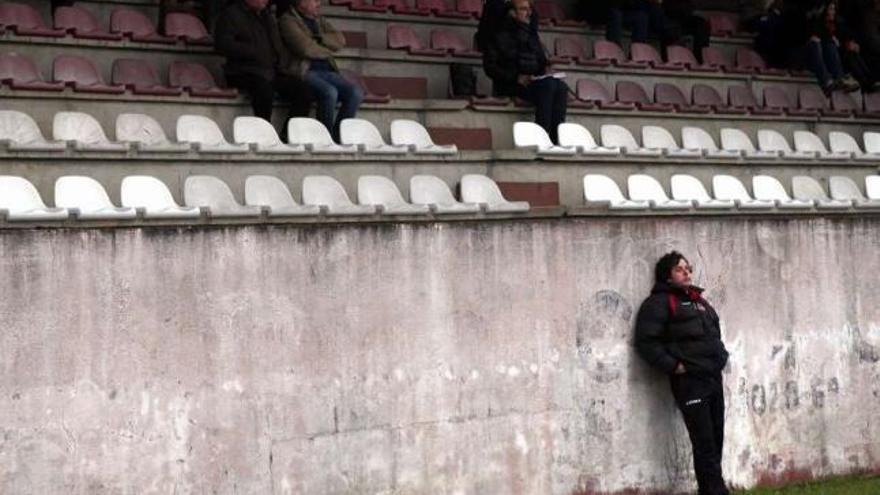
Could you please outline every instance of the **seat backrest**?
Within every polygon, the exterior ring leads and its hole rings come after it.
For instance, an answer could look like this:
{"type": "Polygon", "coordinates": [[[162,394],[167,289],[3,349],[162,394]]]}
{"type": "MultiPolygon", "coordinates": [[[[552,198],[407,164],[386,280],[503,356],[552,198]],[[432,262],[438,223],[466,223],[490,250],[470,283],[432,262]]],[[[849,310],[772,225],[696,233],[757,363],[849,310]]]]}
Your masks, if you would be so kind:
{"type": "Polygon", "coordinates": [[[25,178],[17,176],[0,175],[0,209],[6,209],[12,211],[24,211],[46,207],[39,193],[33,184],[25,178]]]}
{"type": "Polygon", "coordinates": [[[332,137],[326,127],[320,121],[310,118],[302,117],[289,118],[287,135],[289,144],[308,144],[322,146],[334,144],[332,137]]]}
{"type": "Polygon", "coordinates": [[[430,31],[431,48],[442,50],[450,50],[454,52],[466,51],[470,49],[465,42],[455,33],[447,29],[437,28],[430,31]]]}
{"type": "Polygon", "coordinates": [[[552,147],[553,143],[544,128],[533,122],[528,122],[523,121],[514,123],[513,130],[514,143],[517,148],[536,146],[540,149],[544,149],[552,147]]]}
{"type": "Polygon", "coordinates": [[[764,69],[768,66],[760,55],[752,49],[744,47],[739,47],[736,51],[736,63],[737,67],[747,69],[755,69],[759,70],[764,69]]]}
{"type": "Polygon", "coordinates": [[[134,142],[151,145],[165,144],[169,142],[164,131],[161,126],[156,120],[149,116],[144,114],[130,113],[124,113],[117,116],[115,128],[117,141],[126,142],[134,142]]]}
{"type": "Polygon", "coordinates": [[[736,22],[729,16],[724,14],[714,13],[709,16],[709,23],[710,33],[714,35],[724,36],[733,34],[736,30],[736,22]]]}
{"type": "Polygon", "coordinates": [[[855,181],[849,177],[845,176],[831,176],[829,179],[830,198],[838,200],[864,200],[865,196],[861,191],[855,181]]]}
{"type": "Polygon", "coordinates": [[[38,11],[30,5],[22,3],[5,2],[0,4],[0,26],[14,26],[22,28],[45,28],[47,27],[38,11]]]}
{"type": "Polygon", "coordinates": [[[227,209],[235,209],[240,206],[234,197],[228,185],[223,181],[217,177],[205,175],[193,175],[186,178],[184,185],[184,196],[186,205],[193,207],[206,207],[224,210],[227,209]]]}
{"type": "Polygon", "coordinates": [[[109,208],[114,206],[110,200],[104,187],[94,179],[89,177],[69,175],[60,177],[56,180],[54,190],[54,198],[56,207],[71,208],[78,208],[85,211],[98,210],[104,208],[109,208]]]}
{"type": "Polygon", "coordinates": [[[780,181],[774,177],[766,175],[757,175],[752,178],[754,194],[757,199],[784,201],[789,201],[791,198],[780,181]]]}
{"type": "Polygon", "coordinates": [[[683,65],[696,65],[698,64],[695,56],[691,50],[685,46],[675,45],[671,45],[666,47],[667,58],[668,62],[683,65]]]}
{"type": "Polygon", "coordinates": [[[11,80],[15,82],[24,83],[36,81],[42,81],[39,71],[33,61],[26,56],[15,53],[5,53],[0,55],[0,81],[7,80],[11,80]]]}
{"type": "Polygon", "coordinates": [[[824,110],[829,107],[827,99],[819,89],[811,86],[812,87],[801,88],[798,93],[798,99],[800,109],[813,110],[824,110]]]}
{"type": "Polygon", "coordinates": [[[83,57],[75,55],[58,55],[53,62],[53,79],[56,81],[68,82],[85,85],[104,84],[104,81],[93,62],[83,57]]]}
{"type": "Polygon", "coordinates": [[[358,178],[358,203],[370,205],[391,204],[397,204],[406,203],[400,191],[393,181],[385,177],[376,175],[363,175],[358,178]]]}
{"type": "Polygon", "coordinates": [[[695,105],[718,107],[725,106],[724,102],[718,92],[711,86],[704,84],[695,84],[692,88],[692,100],[695,105]]]}
{"type": "Polygon", "coordinates": [[[11,110],[0,110],[0,140],[9,140],[15,143],[41,142],[46,141],[36,122],[29,115],[22,112],[11,110]]]}
{"type": "Polygon", "coordinates": [[[593,136],[587,128],[577,123],[566,122],[559,124],[557,131],[559,144],[562,146],[582,147],[586,149],[596,148],[597,144],[593,136]]]}
{"type": "Polygon", "coordinates": [[[165,34],[169,36],[178,37],[186,39],[201,39],[209,36],[207,29],[200,19],[190,14],[179,12],[173,12],[166,14],[164,21],[164,26],[165,34]]]}
{"type": "Polygon", "coordinates": [[[687,126],[682,128],[682,147],[688,149],[700,149],[710,151],[717,151],[718,149],[717,145],[712,136],[704,129],[697,127],[687,126]]]}
{"type": "Polygon", "coordinates": [[[108,143],[109,141],[97,119],[91,115],[81,112],[76,112],[62,111],[55,114],[53,120],[53,139],[61,141],[76,141],[88,144],[93,144],[108,143]]]}
{"type": "Polygon", "coordinates": [[[178,117],[176,125],[177,140],[180,142],[192,142],[210,146],[228,144],[217,123],[208,117],[197,115],[182,115],[178,117]]]}
{"type": "Polygon", "coordinates": [[[168,72],[169,84],[173,87],[200,89],[208,89],[218,87],[214,77],[206,67],[198,63],[175,61],[169,65],[168,72]]]}
{"type": "Polygon", "coordinates": [[[627,57],[620,46],[613,42],[605,40],[596,40],[593,44],[593,48],[594,58],[598,60],[609,60],[617,62],[626,61],[627,57]]]}
{"type": "Polygon", "coordinates": [[[831,104],[833,109],[837,110],[853,112],[857,112],[861,110],[860,106],[853,98],[850,94],[842,91],[834,91],[831,96],[831,104]]]}
{"type": "Polygon", "coordinates": [[[669,83],[656,83],[654,87],[654,101],[657,103],[677,105],[685,105],[689,104],[687,98],[677,85],[669,83]]]}
{"type": "Polygon", "coordinates": [[[633,42],[630,46],[630,50],[631,60],[637,62],[662,63],[662,59],[660,55],[654,47],[646,43],[633,42]]]}
{"type": "Polygon", "coordinates": [[[662,127],[649,125],[646,125],[641,128],[643,146],[647,148],[656,148],[670,150],[680,149],[672,134],[666,129],[662,127]]]}
{"type": "Polygon", "coordinates": [[[796,130],[793,135],[794,143],[794,148],[799,151],[815,152],[820,153],[827,153],[828,150],[820,137],[810,131],[800,130],[796,130]]]}
{"type": "Polygon", "coordinates": [[[863,142],[865,149],[866,153],[880,153],[880,132],[867,131],[863,133],[863,142]]]}
{"type": "Polygon", "coordinates": [[[619,187],[610,177],[600,174],[586,174],[583,181],[584,187],[584,195],[586,201],[605,201],[618,202],[626,200],[619,187]]]}
{"type": "Polygon", "coordinates": [[[755,97],[751,90],[747,87],[743,85],[732,85],[728,87],[728,104],[733,107],[754,108],[759,107],[759,106],[755,97]]]}
{"type": "Polygon", "coordinates": [[[580,100],[606,103],[615,101],[608,89],[600,82],[590,79],[579,79],[576,84],[577,96],[580,100]]]}
{"type": "Polygon", "coordinates": [[[555,55],[563,57],[571,57],[577,59],[588,59],[587,50],[586,48],[579,38],[560,37],[555,40],[554,45],[555,55]]]}
{"type": "Polygon", "coordinates": [[[805,200],[817,200],[824,201],[830,198],[818,181],[812,177],[799,175],[792,178],[792,191],[794,199],[805,200]]]}
{"type": "Polygon", "coordinates": [[[141,207],[151,210],[155,210],[179,206],[172,197],[171,193],[165,183],[153,176],[142,175],[126,176],[121,183],[120,192],[122,206],[136,208],[141,207]]]}
{"type": "Polygon", "coordinates": [[[410,178],[410,198],[413,204],[451,204],[457,202],[452,193],[449,187],[444,181],[437,177],[432,175],[417,175],[410,178]]]}
{"type": "Polygon", "coordinates": [[[386,144],[377,127],[371,122],[365,119],[357,118],[348,118],[342,120],[340,124],[340,140],[341,144],[361,145],[372,146],[381,146],[386,144]]]}
{"type": "Polygon", "coordinates": [[[100,24],[95,16],[89,11],[78,6],[60,6],[55,9],[54,14],[54,28],[63,29],[69,31],[84,33],[97,31],[101,30],[100,24]]]}
{"type": "Polygon", "coordinates": [[[110,21],[110,28],[111,32],[140,36],[149,36],[157,33],[155,27],[148,17],[139,11],[133,9],[122,7],[117,7],[112,11],[110,21]]]}
{"type": "Polygon", "coordinates": [[[628,191],[630,199],[635,200],[652,201],[667,201],[669,198],[659,181],[650,175],[644,174],[630,174],[627,180],[628,191]]]}
{"type": "Polygon", "coordinates": [[[707,201],[712,199],[700,180],[693,176],[688,174],[676,174],[671,177],[671,187],[672,197],[677,200],[688,200],[707,201]]]}
{"type": "Polygon", "coordinates": [[[456,11],[458,12],[471,14],[477,17],[481,16],[482,10],[482,0],[456,0],[456,11]]]}
{"type": "Polygon", "coordinates": [[[829,146],[832,152],[847,152],[861,155],[862,151],[859,145],[853,136],[845,132],[839,131],[831,131],[829,134],[829,146]]]}
{"type": "Polygon", "coordinates": [[[386,30],[387,34],[387,47],[391,49],[400,49],[404,48],[419,49],[424,48],[423,44],[411,27],[400,25],[389,25],[386,30]]]}
{"type": "Polygon", "coordinates": [[[450,9],[446,2],[443,0],[417,0],[416,5],[418,9],[425,9],[437,12],[448,12],[455,9],[450,9]]]}
{"type": "Polygon", "coordinates": [[[734,128],[723,128],[720,133],[722,150],[735,150],[739,151],[752,152],[756,151],[754,144],[749,136],[742,130],[734,128]]]}
{"type": "Polygon", "coordinates": [[[870,199],[880,199],[880,175],[871,175],[865,177],[866,192],[866,196],[870,199]]]}
{"type": "Polygon", "coordinates": [[[707,65],[718,67],[726,68],[730,67],[730,62],[718,48],[710,46],[702,47],[703,62],[707,65]]]}
{"type": "Polygon", "coordinates": [[[793,102],[784,88],[776,86],[768,86],[763,90],[764,107],[769,108],[793,109],[796,108],[793,102]]]}
{"type": "Polygon", "coordinates": [[[633,81],[618,81],[616,85],[616,99],[621,102],[627,102],[645,104],[651,102],[643,87],[639,84],[633,81]]]}
{"type": "Polygon", "coordinates": [[[792,148],[785,137],[777,131],[772,129],[759,129],[757,137],[758,137],[758,148],[764,151],[792,152],[792,148]]]}
{"type": "Polygon", "coordinates": [[[391,143],[395,145],[414,145],[418,148],[423,148],[435,145],[427,129],[418,122],[413,120],[401,119],[396,119],[391,122],[390,131],[391,143]]]}
{"type": "Polygon", "coordinates": [[[600,133],[603,146],[611,147],[631,148],[629,149],[640,148],[634,137],[627,129],[619,125],[613,124],[603,124],[600,129],[600,133]]]}
{"type": "Polygon", "coordinates": [[[246,178],[245,185],[245,204],[256,206],[268,206],[274,209],[279,209],[293,207],[297,205],[289,189],[283,181],[277,177],[266,175],[251,175],[246,178]]]}
{"type": "Polygon", "coordinates": [[[746,201],[754,199],[750,195],[741,181],[734,176],[721,174],[713,176],[713,194],[715,198],[722,200],[735,200],[746,201]]]}
{"type": "Polygon", "coordinates": [[[552,0],[539,0],[534,3],[535,11],[541,19],[547,19],[557,21],[565,20],[566,16],[562,7],[552,0]]]}
{"type": "Polygon", "coordinates": [[[460,185],[462,201],[469,203],[484,203],[490,205],[502,204],[507,202],[503,196],[497,184],[490,178],[484,175],[476,174],[466,174],[461,179],[460,185]]]}
{"type": "Polygon", "coordinates": [[[340,206],[347,206],[353,204],[349,198],[342,185],[335,179],[329,176],[323,175],[312,175],[304,177],[302,187],[303,203],[313,205],[340,206]]]}
{"type": "Polygon", "coordinates": [[[273,146],[282,144],[282,143],[273,125],[262,118],[250,116],[239,116],[234,119],[233,126],[233,141],[240,144],[253,143],[264,146],[273,146]]]}
{"type": "Polygon", "coordinates": [[[161,85],[157,71],[150,63],[145,60],[131,59],[116,59],[113,63],[111,80],[113,84],[119,84],[138,88],[143,87],[157,86],[161,85]]]}
{"type": "Polygon", "coordinates": [[[876,113],[880,112],[880,92],[875,91],[870,93],[863,93],[863,101],[864,111],[872,113],[876,113]]]}

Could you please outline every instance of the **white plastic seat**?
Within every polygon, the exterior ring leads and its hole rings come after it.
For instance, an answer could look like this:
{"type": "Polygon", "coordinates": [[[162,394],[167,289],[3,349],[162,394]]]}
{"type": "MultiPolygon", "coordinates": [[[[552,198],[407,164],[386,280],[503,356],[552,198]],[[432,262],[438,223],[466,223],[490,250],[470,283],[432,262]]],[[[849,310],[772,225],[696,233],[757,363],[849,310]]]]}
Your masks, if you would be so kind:
{"type": "Polygon", "coordinates": [[[203,175],[193,175],[186,178],[184,185],[184,196],[186,205],[192,207],[207,208],[212,217],[259,217],[263,211],[259,206],[241,205],[236,201],[228,185],[218,177],[203,175]]]}
{"type": "Polygon", "coordinates": [[[753,188],[756,199],[770,200],[775,202],[777,207],[783,209],[811,209],[814,205],[813,200],[806,200],[792,199],[789,195],[780,181],[773,177],[765,175],[757,175],[752,178],[753,188]]]}
{"type": "Polygon", "coordinates": [[[66,142],[51,142],[46,140],[35,121],[27,114],[22,112],[9,110],[0,110],[0,140],[8,140],[8,150],[35,151],[63,151],[66,147],[66,142]]]}
{"type": "Polygon", "coordinates": [[[303,203],[307,205],[316,205],[326,208],[327,215],[354,216],[374,215],[377,211],[376,206],[353,204],[342,185],[332,177],[323,175],[312,175],[304,178],[302,186],[303,203]]]}
{"type": "Polygon", "coordinates": [[[529,211],[530,207],[529,202],[521,201],[510,202],[504,198],[497,184],[490,178],[484,175],[478,174],[467,174],[462,177],[460,185],[462,201],[468,203],[474,203],[482,205],[487,213],[500,213],[523,212],[529,211]]]}
{"type": "Polygon", "coordinates": [[[880,161],[880,153],[867,153],[862,150],[854,137],[845,132],[837,131],[831,131],[829,134],[829,147],[832,152],[839,152],[850,153],[855,160],[862,161],[880,161]]]}
{"type": "Polygon", "coordinates": [[[120,190],[121,202],[124,207],[144,209],[144,218],[168,219],[198,218],[200,214],[200,209],[192,207],[182,207],[175,202],[168,188],[162,181],[154,176],[128,176],[123,179],[120,190]]]}
{"type": "Polygon", "coordinates": [[[155,152],[159,153],[170,152],[187,152],[191,147],[190,143],[179,143],[170,141],[159,123],[149,115],[134,113],[122,113],[117,116],[115,126],[117,140],[130,143],[140,152],[155,152]]]}
{"type": "Polygon", "coordinates": [[[775,201],[769,200],[761,200],[752,198],[741,181],[735,177],[721,174],[713,176],[713,194],[716,199],[723,200],[733,200],[739,209],[773,209],[776,205],[775,201]]]}
{"type": "Polygon", "coordinates": [[[706,157],[720,159],[738,159],[742,157],[742,152],[738,150],[725,150],[719,149],[713,137],[705,130],[698,127],[687,126],[682,128],[682,146],[687,149],[697,149],[702,150],[706,157]]]}
{"type": "Polygon", "coordinates": [[[851,202],[855,208],[880,208],[880,199],[867,199],[861,191],[855,181],[849,177],[843,176],[832,176],[829,179],[830,198],[838,200],[846,200],[851,202]]]}
{"type": "Polygon", "coordinates": [[[390,145],[385,142],[376,126],[366,119],[354,118],[343,119],[340,125],[340,140],[343,145],[355,145],[363,152],[369,154],[406,154],[408,151],[408,146],[400,145],[390,145]]]}
{"type": "Polygon", "coordinates": [[[863,132],[863,141],[866,153],[873,154],[880,154],[880,132],[863,132]]]}
{"type": "Polygon", "coordinates": [[[572,123],[560,123],[557,129],[558,139],[561,146],[574,147],[580,153],[585,155],[608,156],[618,156],[622,151],[618,148],[613,148],[598,145],[589,130],[580,124],[572,123]]]}
{"type": "Polygon", "coordinates": [[[700,158],[704,155],[701,149],[687,149],[680,147],[676,142],[674,137],[667,129],[657,126],[646,125],[642,127],[642,143],[647,148],[660,148],[666,156],[673,158],[700,158]]]}
{"type": "Polygon", "coordinates": [[[677,174],[672,176],[671,181],[671,187],[672,197],[677,200],[687,201],[691,201],[700,209],[730,209],[736,206],[734,200],[723,200],[711,198],[704,186],[696,177],[686,174],[677,174]]]}
{"type": "Polygon", "coordinates": [[[796,176],[792,178],[792,195],[797,200],[813,201],[817,208],[833,210],[838,209],[847,209],[853,206],[852,200],[845,200],[831,199],[817,180],[812,177],[806,176],[796,176]]]}
{"type": "Polygon", "coordinates": [[[129,145],[125,143],[111,142],[106,136],[99,122],[91,115],[81,112],[73,112],[64,111],[55,113],[53,121],[53,139],[60,141],[72,141],[76,149],[87,151],[114,152],[123,152],[129,150],[129,145]]]}
{"type": "Polygon", "coordinates": [[[631,174],[627,180],[627,184],[629,197],[634,200],[639,200],[648,201],[653,209],[658,209],[681,210],[690,209],[693,205],[691,201],[679,200],[674,200],[669,198],[660,183],[654,177],[644,174],[631,174]]]}
{"type": "Polygon", "coordinates": [[[514,144],[517,149],[530,149],[535,151],[540,155],[571,155],[575,154],[577,150],[573,147],[554,145],[544,128],[533,122],[520,121],[513,124],[513,132],[514,144]]]}
{"type": "Polygon", "coordinates": [[[358,150],[356,146],[348,145],[340,145],[334,142],[329,132],[323,124],[318,120],[306,117],[290,118],[287,125],[288,135],[288,142],[292,145],[302,145],[312,153],[356,153],[358,150]]]}
{"type": "Polygon", "coordinates": [[[796,160],[812,160],[816,158],[816,152],[796,151],[792,149],[788,141],[782,134],[775,130],[769,129],[760,129],[757,134],[758,140],[758,145],[761,150],[778,153],[783,159],[796,160]]]}
{"type": "Polygon", "coordinates": [[[634,137],[627,129],[619,125],[613,124],[606,124],[601,126],[600,133],[603,146],[618,148],[622,150],[624,154],[632,156],[657,157],[662,156],[662,150],[643,148],[639,146],[634,137]]]}
{"type": "Polygon", "coordinates": [[[642,200],[630,200],[625,198],[617,184],[610,177],[600,174],[586,174],[583,179],[584,189],[584,195],[586,203],[606,203],[609,209],[632,210],[644,210],[650,208],[650,202],[642,200]]]}
{"type": "Polygon", "coordinates": [[[225,138],[217,123],[207,117],[196,115],[182,115],[177,118],[176,131],[178,141],[194,143],[197,149],[203,153],[246,153],[250,148],[246,145],[229,143],[225,138]]]}
{"type": "Polygon", "coordinates": [[[438,177],[430,175],[417,175],[410,178],[410,198],[413,204],[421,204],[428,205],[435,214],[472,214],[480,212],[480,205],[473,203],[463,203],[456,200],[453,195],[448,185],[438,177]]]}
{"type": "Polygon", "coordinates": [[[839,151],[833,152],[829,151],[819,137],[815,134],[811,132],[802,130],[797,130],[793,133],[795,149],[798,151],[815,154],[819,158],[825,160],[848,160],[852,158],[852,153],[839,151]]]}
{"type": "Polygon", "coordinates": [[[866,194],[869,199],[880,199],[880,176],[876,175],[865,176],[866,194]]]}
{"type": "Polygon", "coordinates": [[[756,160],[779,159],[780,153],[773,151],[765,151],[756,149],[752,141],[744,131],[734,128],[723,128],[720,132],[722,150],[739,151],[746,160],[756,160]]]}
{"type": "Polygon", "coordinates": [[[386,177],[374,175],[367,175],[358,177],[358,203],[362,205],[373,205],[379,208],[380,213],[387,215],[422,215],[430,212],[430,207],[425,204],[413,204],[406,202],[395,183],[386,177]]]}
{"type": "Polygon", "coordinates": [[[253,145],[253,149],[260,153],[280,153],[284,154],[299,153],[305,153],[305,147],[301,145],[289,145],[282,142],[275,129],[272,124],[261,118],[250,116],[239,116],[234,119],[233,126],[233,141],[238,144],[249,145],[253,145]]]}
{"type": "Polygon", "coordinates": [[[320,206],[298,204],[293,198],[289,189],[278,177],[265,175],[253,175],[247,177],[245,183],[245,204],[250,206],[267,207],[269,217],[310,216],[320,215],[320,206]]]}
{"type": "Polygon", "coordinates": [[[0,210],[6,210],[6,219],[11,222],[22,221],[60,221],[69,218],[69,212],[63,208],[50,208],[46,206],[37,190],[31,182],[23,177],[2,175],[0,179],[0,210]]]}
{"type": "Polygon", "coordinates": [[[54,190],[55,205],[59,207],[78,210],[77,218],[84,220],[123,220],[136,218],[137,214],[135,208],[125,207],[116,207],[110,200],[103,186],[93,178],[82,176],[62,176],[56,180],[54,190]]]}
{"type": "Polygon", "coordinates": [[[403,119],[396,119],[391,122],[390,129],[390,136],[392,144],[398,146],[406,146],[411,151],[417,154],[446,155],[457,154],[458,150],[456,145],[438,145],[434,143],[426,128],[416,121],[403,119]]]}

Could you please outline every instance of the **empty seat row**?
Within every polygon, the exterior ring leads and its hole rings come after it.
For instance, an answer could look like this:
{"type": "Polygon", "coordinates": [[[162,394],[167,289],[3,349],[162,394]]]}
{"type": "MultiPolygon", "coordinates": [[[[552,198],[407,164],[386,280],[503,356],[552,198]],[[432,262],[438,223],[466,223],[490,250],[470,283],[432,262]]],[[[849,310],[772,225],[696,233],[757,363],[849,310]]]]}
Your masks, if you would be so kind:
{"type": "Polygon", "coordinates": [[[352,10],[366,12],[384,13],[388,12],[400,14],[425,16],[432,15],[438,17],[467,19],[472,18],[479,18],[482,11],[482,0],[455,0],[455,5],[450,5],[444,0],[416,0],[414,7],[405,0],[373,0],[372,4],[364,0],[330,0],[331,5],[345,6],[352,10]]]}
{"type": "Polygon", "coordinates": [[[473,48],[453,31],[440,28],[432,29],[430,33],[430,47],[426,46],[411,27],[406,25],[388,25],[387,30],[387,48],[392,49],[406,49],[409,53],[414,55],[443,56],[450,55],[462,57],[478,58],[483,57],[481,53],[473,48]]]}
{"type": "Polygon", "coordinates": [[[66,149],[66,142],[72,142],[75,149],[86,151],[124,152],[134,146],[139,152],[186,152],[193,148],[204,153],[246,153],[250,151],[261,153],[332,153],[404,154],[410,152],[418,154],[439,155],[457,154],[456,145],[436,145],[423,125],[415,121],[399,119],[393,121],[390,128],[391,144],[387,144],[376,127],[365,119],[347,119],[342,122],[340,132],[342,144],[336,144],[323,124],[311,118],[293,118],[287,123],[288,143],[283,143],[271,123],[257,117],[241,116],[235,119],[233,125],[233,143],[228,142],[216,122],[207,117],[195,115],[182,115],[177,119],[176,128],[177,141],[170,141],[159,123],[151,117],[143,114],[126,113],[116,116],[116,141],[109,140],[100,123],[91,115],[80,112],[59,112],[54,115],[52,133],[54,141],[47,141],[32,118],[23,112],[0,110],[0,139],[9,141],[7,149],[14,151],[61,151],[66,149]]]}
{"type": "Polygon", "coordinates": [[[95,14],[79,5],[57,7],[53,17],[53,28],[48,27],[37,10],[29,4],[3,1],[0,5],[0,30],[9,31],[18,35],[61,38],[69,35],[76,38],[115,41],[126,39],[138,42],[173,44],[180,40],[188,44],[209,45],[213,43],[204,24],[196,17],[189,14],[176,12],[167,14],[164,19],[164,36],[158,33],[152,21],[141,11],[125,7],[117,7],[111,12],[109,29],[102,28],[95,14]]]}
{"type": "Polygon", "coordinates": [[[757,133],[758,148],[742,129],[725,128],[720,131],[721,143],[720,149],[714,139],[704,128],[690,126],[682,127],[680,144],[669,130],[662,127],[650,125],[641,127],[641,145],[627,128],[614,124],[603,124],[600,129],[601,146],[594,138],[589,130],[577,123],[563,123],[558,126],[559,145],[554,145],[543,128],[531,122],[516,122],[513,128],[514,143],[517,148],[534,150],[540,155],[571,155],[616,156],[667,157],[681,159],[735,159],[758,160],[777,159],[800,160],[852,160],[880,162],[880,132],[864,132],[863,137],[866,152],[862,150],[854,137],[841,131],[831,131],[828,136],[829,149],[818,135],[810,131],[798,130],[793,133],[794,148],[780,132],[773,129],[760,129],[757,133]]]}
{"type": "Polygon", "coordinates": [[[713,195],[710,195],[700,180],[688,174],[674,174],[670,181],[671,199],[658,179],[646,174],[634,174],[627,177],[628,198],[623,195],[619,187],[610,177],[599,174],[586,174],[584,178],[584,197],[588,205],[606,207],[612,210],[692,210],[730,210],[736,208],[743,210],[823,210],[880,209],[880,176],[874,175],[865,177],[867,198],[853,179],[845,176],[834,176],[829,179],[830,196],[816,179],[808,176],[797,176],[792,179],[792,196],[788,193],[780,181],[772,176],[760,175],[752,177],[752,185],[754,196],[750,195],[741,181],[731,175],[715,175],[712,179],[713,195]]]}
{"type": "Polygon", "coordinates": [[[56,179],[54,191],[55,207],[47,207],[34,186],[27,179],[16,176],[0,176],[0,211],[4,212],[7,221],[46,221],[67,219],[73,210],[76,217],[83,220],[127,220],[136,218],[140,208],[143,218],[154,219],[200,218],[203,207],[214,217],[260,217],[265,212],[268,217],[286,217],[328,215],[400,215],[502,213],[528,212],[530,206],[525,202],[509,202],[504,198],[495,182],[483,175],[471,174],[461,178],[461,201],[456,200],[447,184],[435,176],[418,174],[410,179],[410,194],[412,202],[405,201],[397,186],[389,178],[372,175],[358,177],[358,204],[353,203],[340,183],[330,176],[318,175],[304,177],[302,188],[303,205],[296,202],[286,184],[278,177],[262,175],[250,176],[245,180],[245,204],[238,202],[225,182],[213,176],[195,175],[187,178],[184,187],[184,206],[177,205],[164,182],[152,176],[128,176],[122,180],[120,192],[122,207],[113,205],[102,185],[92,178],[83,176],[64,176],[56,179]]]}

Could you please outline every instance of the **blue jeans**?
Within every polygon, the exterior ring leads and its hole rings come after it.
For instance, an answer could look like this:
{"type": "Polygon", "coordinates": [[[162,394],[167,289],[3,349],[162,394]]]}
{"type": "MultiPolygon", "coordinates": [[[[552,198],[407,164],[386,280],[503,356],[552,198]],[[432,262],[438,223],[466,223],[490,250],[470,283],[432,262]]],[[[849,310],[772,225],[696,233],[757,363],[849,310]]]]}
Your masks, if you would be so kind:
{"type": "Polygon", "coordinates": [[[306,81],[312,90],[316,103],[316,115],[318,120],[323,123],[335,140],[339,142],[339,125],[342,119],[354,117],[364,97],[363,90],[357,85],[350,82],[337,72],[333,71],[320,71],[309,70],[306,75],[306,81]],[[336,113],[337,103],[342,103],[338,113],[336,113]]]}
{"type": "Polygon", "coordinates": [[[837,46],[831,39],[818,41],[809,41],[807,48],[808,63],[818,82],[821,87],[826,87],[834,81],[844,76],[844,72],[837,46]]]}

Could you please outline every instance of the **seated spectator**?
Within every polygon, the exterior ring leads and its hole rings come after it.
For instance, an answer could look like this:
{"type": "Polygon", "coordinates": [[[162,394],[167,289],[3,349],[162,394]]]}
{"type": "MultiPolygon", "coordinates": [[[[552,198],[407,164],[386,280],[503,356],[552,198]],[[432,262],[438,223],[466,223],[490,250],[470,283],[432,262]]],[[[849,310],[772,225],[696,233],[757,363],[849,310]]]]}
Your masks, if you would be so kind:
{"type": "Polygon", "coordinates": [[[838,6],[838,14],[849,28],[854,41],[858,44],[859,48],[858,52],[870,70],[872,79],[880,81],[880,0],[841,0],[838,6]]]}
{"type": "Polygon", "coordinates": [[[693,39],[693,51],[698,61],[702,64],[702,48],[709,45],[710,31],[707,20],[694,14],[694,7],[691,0],[615,0],[610,7],[606,29],[606,39],[622,45],[623,26],[627,26],[632,30],[632,42],[646,43],[651,33],[658,38],[664,50],[667,45],[677,43],[683,35],[690,35],[693,39]]]}
{"type": "MultiPolygon", "coordinates": [[[[481,15],[479,21],[478,28],[474,36],[474,43],[480,52],[485,52],[487,43],[494,37],[499,28],[505,21],[512,6],[508,0],[486,0],[483,4],[481,15]]],[[[538,19],[537,14],[533,11],[529,20],[530,27],[536,32],[538,28],[538,19]]]]}
{"type": "MultiPolygon", "coordinates": [[[[274,97],[277,92],[290,99],[290,117],[308,116],[311,104],[311,96],[308,86],[299,75],[285,71],[285,63],[290,57],[280,38],[276,21],[266,8],[268,0],[235,0],[224,9],[216,21],[215,34],[215,49],[227,58],[224,68],[227,83],[250,97],[254,115],[271,122],[274,97]]],[[[279,135],[286,136],[286,119],[279,135]]]]}
{"type": "Polygon", "coordinates": [[[339,127],[342,120],[354,117],[364,97],[363,90],[357,85],[347,80],[339,73],[334,54],[345,45],[344,35],[333,27],[328,20],[320,15],[320,0],[298,0],[280,19],[281,32],[285,43],[292,53],[289,70],[302,74],[317,99],[317,119],[323,123],[335,140],[339,140],[339,127]],[[336,112],[337,103],[341,104],[340,109],[336,112]]]}
{"type": "Polygon", "coordinates": [[[709,46],[710,34],[709,22],[704,18],[695,14],[692,0],[662,0],[664,18],[663,31],[660,36],[661,41],[664,45],[677,43],[683,35],[691,35],[693,42],[692,50],[699,62],[702,63],[702,48],[709,46]]]}
{"type": "Polygon", "coordinates": [[[548,73],[549,68],[547,58],[536,29],[532,28],[530,21],[532,10],[529,0],[513,0],[509,13],[498,26],[494,37],[488,38],[484,55],[484,70],[493,81],[496,96],[518,97],[535,104],[535,122],[545,129],[553,141],[557,143],[557,126],[565,120],[569,88],[566,83],[548,73]]]}
{"type": "Polygon", "coordinates": [[[835,90],[855,91],[861,86],[864,91],[872,91],[874,83],[867,68],[859,55],[859,45],[853,40],[842,21],[836,14],[836,1],[830,1],[823,5],[811,18],[811,30],[807,50],[808,62],[824,92],[828,95],[835,90]],[[845,73],[841,57],[856,78],[858,83],[845,73]]]}
{"type": "Polygon", "coordinates": [[[783,14],[782,0],[751,0],[742,8],[742,21],[740,26],[743,30],[755,33],[755,49],[771,67],[784,68],[788,67],[791,62],[792,54],[791,37],[787,35],[786,20],[783,14]]]}

